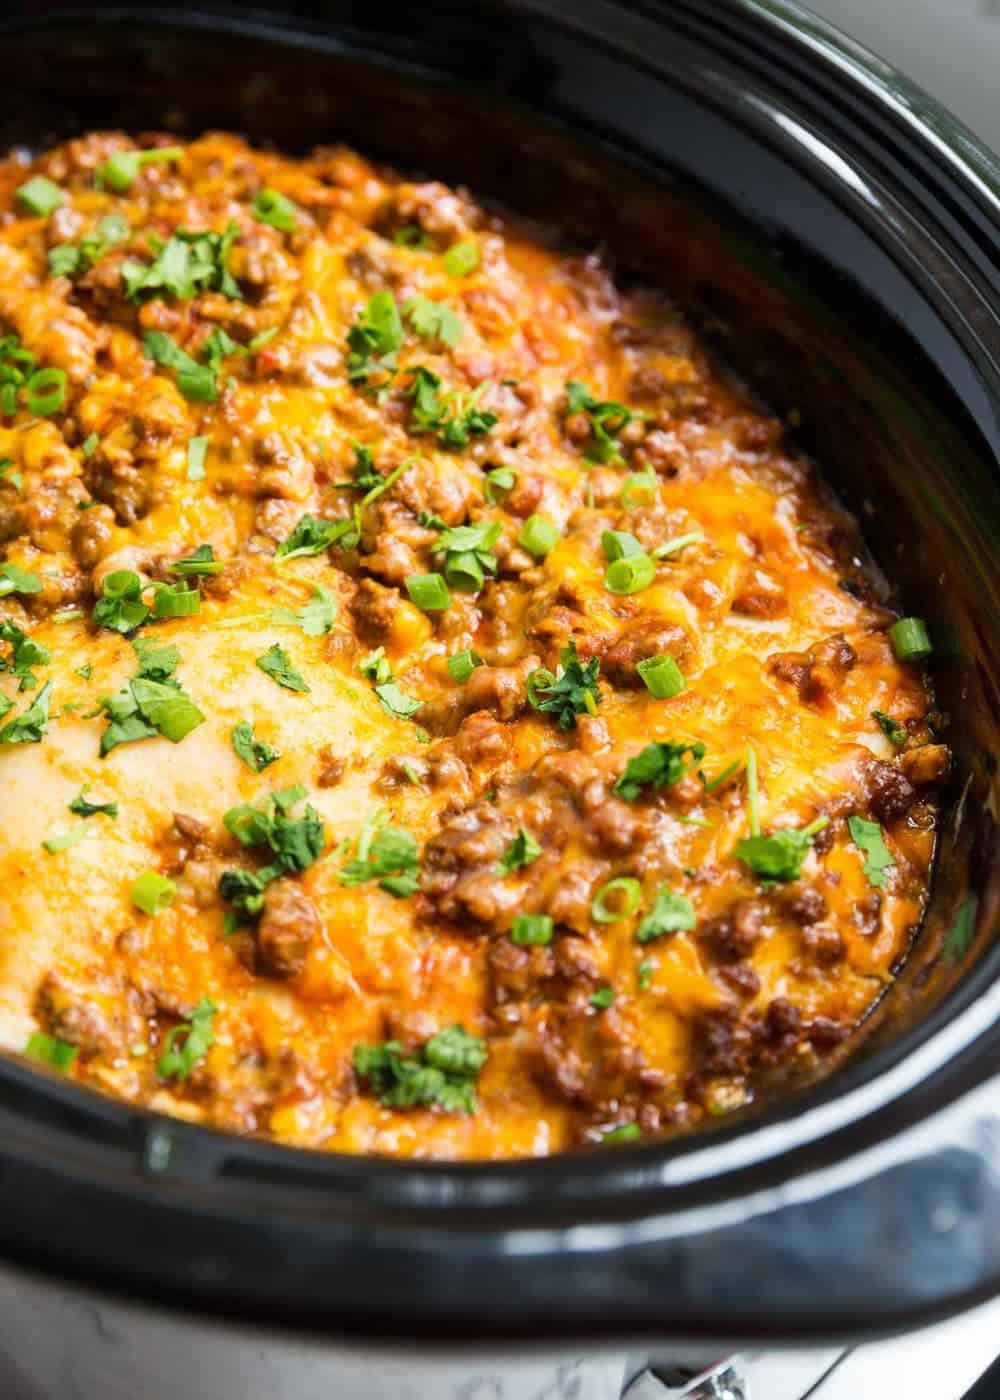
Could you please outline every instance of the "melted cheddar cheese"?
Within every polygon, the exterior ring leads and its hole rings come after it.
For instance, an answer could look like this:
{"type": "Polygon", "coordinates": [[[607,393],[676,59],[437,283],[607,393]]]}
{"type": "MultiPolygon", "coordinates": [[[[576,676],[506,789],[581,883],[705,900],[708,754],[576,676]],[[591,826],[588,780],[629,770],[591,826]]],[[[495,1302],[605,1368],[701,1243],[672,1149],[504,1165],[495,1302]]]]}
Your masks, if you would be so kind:
{"type": "Polygon", "coordinates": [[[749,1104],[767,1081],[821,1072],[885,990],[921,918],[934,842],[934,787],[948,760],[929,730],[930,695],[920,667],[895,657],[883,587],[861,563],[853,527],[775,421],[711,358],[682,314],[659,291],[618,289],[601,257],[572,254],[438,184],[410,182],[339,148],[294,161],[216,134],[183,146],[98,134],[0,166],[0,773],[0,1044],[52,1062],[83,1084],[194,1121],[295,1144],[349,1152],[468,1158],[550,1154],[582,1143],[663,1134],[749,1104]]]}

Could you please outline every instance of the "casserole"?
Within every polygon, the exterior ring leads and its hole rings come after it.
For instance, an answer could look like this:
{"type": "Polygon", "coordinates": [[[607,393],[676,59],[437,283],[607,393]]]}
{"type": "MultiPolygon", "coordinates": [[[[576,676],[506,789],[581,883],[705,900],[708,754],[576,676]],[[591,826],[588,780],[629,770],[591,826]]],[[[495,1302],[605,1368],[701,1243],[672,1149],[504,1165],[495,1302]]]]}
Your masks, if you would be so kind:
{"type": "Polygon", "coordinates": [[[436,169],[483,187],[484,151],[493,152],[506,203],[542,213],[559,174],[561,220],[601,233],[700,303],[730,356],[779,404],[799,409],[803,432],[848,500],[880,526],[868,542],[953,652],[935,677],[943,707],[963,720],[953,739],[960,774],[925,930],[897,993],[885,1003],[865,1058],[807,1098],[783,1102],[762,1119],[682,1145],[506,1167],[413,1167],[303,1156],[146,1118],[5,1064],[2,1085],[5,1132],[5,1250],[36,1265],[223,1310],[407,1336],[465,1338],[851,1334],[912,1324],[992,1291],[997,1271],[988,1089],[963,1100],[993,1069],[994,828],[989,799],[995,721],[990,663],[996,581],[989,546],[996,523],[996,179],[991,161],[934,109],[791,6],[677,4],[669,17],[634,6],[516,6],[516,29],[498,8],[435,9],[416,43],[383,15],[365,26],[352,8],[337,14],[335,32],[197,13],[165,23],[110,10],[96,32],[67,20],[8,24],[8,42],[35,100],[4,117],[7,144],[72,127],[160,124],[165,100],[191,129],[235,125],[294,149],[324,122],[372,149],[369,94],[378,92],[378,144],[436,169]],[[958,958],[941,963],[942,940],[974,895],[979,917],[958,958]],[[881,1275],[900,1237],[911,1253],[887,1289],[881,1275]],[[224,60],[211,42],[214,24],[229,36],[224,60]],[[66,95],[84,90],[88,93],[84,121],[66,95]],[[433,1269],[433,1291],[413,1281],[433,1269]],[[137,1230],[153,1247],[135,1251],[137,1230]],[[867,1236],[864,1252],[843,1244],[867,1236]]]}

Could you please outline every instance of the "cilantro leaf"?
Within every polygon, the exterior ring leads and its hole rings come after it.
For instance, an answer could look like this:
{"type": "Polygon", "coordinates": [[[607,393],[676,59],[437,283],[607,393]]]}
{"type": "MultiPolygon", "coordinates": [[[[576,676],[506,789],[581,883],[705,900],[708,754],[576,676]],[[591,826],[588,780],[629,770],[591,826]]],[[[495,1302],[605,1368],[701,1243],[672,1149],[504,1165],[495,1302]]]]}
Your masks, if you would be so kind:
{"type": "Polygon", "coordinates": [[[47,648],[36,642],[26,634],[15,624],[3,619],[0,623],[0,640],[8,644],[11,649],[9,658],[0,658],[0,671],[8,670],[20,680],[19,690],[24,691],[34,688],[37,684],[37,678],[32,670],[34,666],[48,664],[51,660],[51,655],[47,648]]]}
{"type": "Polygon", "coordinates": [[[132,570],[117,570],[105,575],[102,584],[102,593],[93,610],[92,617],[95,626],[127,635],[148,620],[152,611],[141,599],[144,585],[139,575],[132,570]]]}
{"type": "Polygon", "coordinates": [[[385,682],[374,686],[375,692],[385,710],[398,718],[409,718],[423,708],[425,702],[405,693],[393,678],[385,682]]]}
{"type": "Polygon", "coordinates": [[[378,381],[379,392],[386,390],[397,370],[396,353],[403,344],[404,334],[398,307],[391,291],[383,290],[374,294],[349,330],[347,338],[348,353],[346,362],[348,378],[352,384],[371,387],[372,376],[385,376],[378,381]]]}
{"type": "Polygon", "coordinates": [[[887,887],[886,870],[894,866],[896,862],[885,844],[881,827],[878,822],[869,822],[856,815],[850,815],[847,820],[848,829],[852,840],[865,857],[864,872],[872,886],[882,889],[887,887]]]}
{"type": "Polygon", "coordinates": [[[352,547],[344,537],[356,532],[357,527],[353,520],[332,520],[307,514],[303,515],[289,536],[279,544],[275,552],[278,558],[290,559],[322,553],[338,540],[345,540],[345,547],[352,547]]]}
{"type": "Polygon", "coordinates": [[[325,826],[318,812],[308,803],[301,817],[294,818],[289,815],[292,806],[306,794],[302,787],[274,791],[258,805],[243,804],[228,810],[223,818],[227,831],[245,847],[266,847],[275,859],[260,871],[227,870],[220,877],[220,894],[244,918],[255,918],[262,910],[265,887],[279,876],[303,871],[320,857],[325,841],[325,826]]]}
{"type": "Polygon", "coordinates": [[[742,839],[735,848],[735,856],[753,872],[766,880],[784,883],[800,878],[802,864],[816,834],[830,823],[828,818],[819,818],[804,829],[783,828],[769,836],[758,835],[742,839]]]}
{"type": "Polygon", "coordinates": [[[336,609],[333,595],[321,585],[314,587],[310,600],[297,612],[284,607],[274,608],[270,614],[270,621],[274,624],[297,627],[310,636],[322,636],[331,630],[336,614],[336,609]]]}
{"type": "Polygon", "coordinates": [[[462,338],[464,329],[461,319],[446,305],[418,295],[410,298],[403,306],[403,312],[415,333],[424,339],[440,342],[454,349],[462,338]]]}
{"type": "Polygon", "coordinates": [[[526,867],[534,862],[542,854],[542,848],[532,835],[522,826],[515,837],[509,844],[497,864],[497,872],[505,874],[526,867]]]}
{"type": "Polygon", "coordinates": [[[566,384],[567,396],[566,417],[584,414],[590,422],[591,437],[584,450],[584,456],[590,461],[611,465],[621,465],[623,461],[616,438],[627,424],[646,415],[613,401],[599,401],[594,398],[585,384],[577,380],[571,380],[566,384]]]}
{"type": "Polygon", "coordinates": [[[502,524],[495,520],[481,520],[471,524],[445,529],[435,543],[432,552],[445,554],[443,576],[451,586],[463,591],[475,591],[483,587],[486,574],[495,575],[498,561],[492,551],[502,533],[502,524]]]}
{"type": "Polygon", "coordinates": [[[68,809],[72,812],[83,817],[87,817],[97,814],[104,814],[113,819],[117,817],[119,812],[118,804],[114,801],[103,802],[94,802],[85,797],[90,785],[85,785],[77,796],[68,803],[68,809]]]}
{"type": "Polygon", "coordinates": [[[294,692],[309,693],[311,688],[301,675],[293,669],[291,661],[284,649],[275,642],[266,653],[256,659],[255,663],[259,669],[272,678],[279,685],[294,692]]]}
{"type": "Polygon", "coordinates": [[[167,242],[151,238],[156,256],[151,265],[131,258],[122,263],[121,271],[126,297],[136,302],[143,294],[164,292],[180,300],[189,300],[204,291],[215,291],[233,299],[241,299],[240,289],[228,270],[229,253],[239,233],[237,224],[231,219],[224,233],[175,230],[167,242]]]}
{"type": "Polygon", "coordinates": [[[368,1082],[372,1091],[383,1105],[397,1109],[434,1106],[451,1113],[473,1114],[476,1108],[475,1082],[487,1059],[488,1053],[484,1040],[466,1033],[461,1026],[454,1026],[432,1037],[413,1057],[404,1056],[401,1045],[392,1041],[373,1046],[358,1045],[354,1050],[353,1063],[358,1078],[368,1082]]]}
{"type": "Polygon", "coordinates": [[[595,714],[602,697],[598,685],[599,659],[595,656],[584,666],[580,663],[575,642],[571,642],[561,653],[561,665],[556,675],[541,667],[528,674],[526,684],[529,703],[539,712],[555,714],[558,728],[565,730],[575,729],[579,714],[595,714]]]}
{"type": "Polygon", "coordinates": [[[260,772],[280,758],[280,752],[269,744],[254,737],[251,725],[243,720],[232,729],[231,742],[233,750],[242,761],[255,772],[260,772]]]}
{"type": "Polygon", "coordinates": [[[0,729],[0,744],[15,744],[40,742],[46,732],[49,716],[52,686],[50,681],[41,690],[31,706],[0,729]]]}
{"type": "Polygon", "coordinates": [[[409,431],[415,434],[435,433],[440,447],[451,449],[466,448],[471,437],[485,435],[499,421],[494,413],[479,408],[478,401],[487,388],[485,382],[469,395],[453,391],[440,395],[442,382],[439,376],[422,365],[407,369],[412,378],[406,392],[412,403],[409,431]]]}
{"type": "Polygon", "coordinates": [[[894,746],[901,747],[906,744],[909,737],[908,729],[899,723],[886,713],[880,710],[872,710],[872,716],[878,724],[882,732],[894,746]]]}
{"type": "Polygon", "coordinates": [[[695,929],[697,919],[691,902],[685,895],[671,891],[662,884],[657,890],[653,907],[649,913],[643,917],[636,929],[636,940],[642,945],[667,934],[695,929]]]}
{"type": "Polygon", "coordinates": [[[657,791],[677,783],[705,756],[705,746],[701,743],[690,744],[667,742],[653,742],[648,745],[634,758],[629,760],[623,773],[613,787],[614,794],[628,801],[636,801],[645,787],[657,791]]]}
{"type": "Polygon", "coordinates": [[[380,887],[399,898],[416,893],[419,886],[419,851],[414,837],[406,829],[385,825],[373,832],[367,822],[358,843],[357,853],[338,873],[337,879],[346,886],[353,887],[371,880],[378,880],[380,887]]]}
{"type": "Polygon", "coordinates": [[[77,277],[89,270],[110,248],[128,238],[130,230],[126,219],[121,214],[111,214],[101,218],[93,234],[85,235],[78,244],[62,244],[54,246],[48,252],[49,272],[53,276],[77,277]]]}
{"type": "Polygon", "coordinates": [[[99,703],[108,716],[108,725],[101,737],[100,752],[103,758],[118,745],[161,736],[176,744],[205,720],[205,716],[172,676],[181,658],[174,646],[160,647],[137,640],[134,644],[140,662],[138,673],[114,695],[102,697],[99,703]]]}
{"type": "Polygon", "coordinates": [[[39,576],[12,563],[0,564],[0,598],[15,593],[27,595],[40,593],[44,586],[39,576]]]}
{"type": "Polygon", "coordinates": [[[214,1042],[213,1022],[218,1008],[210,999],[202,998],[183,1024],[170,1030],[164,1040],[160,1056],[156,1065],[158,1075],[164,1079],[174,1079],[185,1082],[199,1062],[203,1059],[214,1042]]]}

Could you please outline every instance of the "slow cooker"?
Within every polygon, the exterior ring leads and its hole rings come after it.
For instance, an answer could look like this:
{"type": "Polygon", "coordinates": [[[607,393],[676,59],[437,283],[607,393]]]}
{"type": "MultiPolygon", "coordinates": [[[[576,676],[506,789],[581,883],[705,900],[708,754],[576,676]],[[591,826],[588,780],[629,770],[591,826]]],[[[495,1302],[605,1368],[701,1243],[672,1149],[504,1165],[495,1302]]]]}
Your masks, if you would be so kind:
{"type": "Polygon", "coordinates": [[[456,1164],[359,1159],[275,1147],[165,1119],[78,1089],[11,1056],[0,1058],[0,1309],[6,1396],[250,1396],[504,1394],[484,1387],[504,1355],[536,1395],[584,1395],[583,1353],[609,1357],[590,1393],[614,1395],[628,1346],[709,1358],[743,1345],[855,1339],[917,1327],[1000,1293],[1000,850],[996,821],[1000,676],[1000,163],[929,97],[791,0],[467,0],[414,7],[287,4],[280,13],[195,5],[37,5],[8,4],[0,29],[9,78],[0,91],[2,144],[37,146],[97,127],[193,131],[222,126],[292,150],[341,139],[403,167],[427,171],[612,249],[620,265],[669,285],[695,312],[724,355],[784,414],[863,524],[870,548],[935,632],[937,695],[957,762],[941,830],[932,902],[913,952],[836,1075],[702,1136],[537,1161],[456,1164]]]}

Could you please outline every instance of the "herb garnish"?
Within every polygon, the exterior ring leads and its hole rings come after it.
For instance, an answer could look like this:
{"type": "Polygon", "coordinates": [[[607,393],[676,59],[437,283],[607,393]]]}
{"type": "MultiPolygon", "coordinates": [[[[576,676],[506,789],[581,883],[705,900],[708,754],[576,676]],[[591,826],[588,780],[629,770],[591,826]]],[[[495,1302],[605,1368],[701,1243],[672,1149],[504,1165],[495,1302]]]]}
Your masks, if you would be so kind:
{"type": "Polygon", "coordinates": [[[614,785],[613,792],[628,801],[636,801],[645,787],[657,791],[676,784],[701,761],[706,751],[703,743],[653,742],[643,748],[637,756],[628,762],[622,775],[614,785]]]}
{"type": "Polygon", "coordinates": [[[204,1057],[214,1042],[213,1021],[218,1008],[210,999],[202,998],[183,1024],[170,1030],[164,1040],[161,1053],[156,1066],[158,1075],[164,1079],[176,1079],[182,1082],[186,1081],[196,1066],[204,1057]]]}
{"type": "Polygon", "coordinates": [[[96,181],[99,187],[105,186],[117,193],[127,192],[139,174],[140,169],[150,164],[177,161],[183,156],[183,149],[178,146],[115,152],[96,172],[96,181]]]}
{"type": "Polygon", "coordinates": [[[541,712],[554,714],[559,728],[565,730],[575,729],[578,715],[586,713],[594,716],[602,698],[598,684],[599,660],[595,655],[584,667],[580,662],[575,641],[571,641],[561,652],[559,671],[554,675],[545,668],[538,668],[529,674],[526,681],[527,698],[532,707],[541,712]]]}
{"type": "Polygon", "coordinates": [[[380,647],[362,659],[358,667],[360,674],[366,679],[372,682],[373,688],[383,707],[389,713],[399,718],[409,718],[423,707],[424,702],[406,694],[399,686],[394,677],[391,666],[386,656],[384,647],[380,647]]]}
{"type": "Polygon", "coordinates": [[[49,270],[52,276],[77,277],[89,270],[112,247],[126,240],[130,232],[128,223],[121,214],[110,214],[100,219],[94,232],[83,237],[78,244],[60,244],[51,248],[48,253],[49,270]]]}
{"type": "Polygon", "coordinates": [[[251,725],[243,720],[232,729],[231,742],[233,750],[242,761],[255,772],[260,772],[280,758],[280,752],[269,744],[254,737],[251,725]]]}
{"type": "Polygon", "coordinates": [[[118,803],[114,801],[102,802],[93,802],[87,798],[86,794],[89,790],[89,785],[85,785],[74,799],[68,803],[68,809],[72,812],[83,817],[87,817],[97,814],[104,814],[112,819],[117,818],[119,811],[118,803]]]}
{"type": "Polygon", "coordinates": [[[356,522],[352,519],[332,520],[305,513],[301,518],[289,536],[277,546],[274,557],[289,560],[293,558],[321,554],[337,541],[344,541],[345,547],[353,547],[345,537],[357,532],[356,522]]]}
{"type": "Polygon", "coordinates": [[[127,635],[135,630],[148,620],[151,610],[142,600],[143,584],[139,575],[132,570],[117,570],[105,575],[102,584],[102,593],[93,610],[92,619],[95,626],[127,635]]]}
{"type": "Polygon", "coordinates": [[[377,807],[366,817],[357,841],[356,854],[338,873],[337,879],[345,886],[351,887],[377,879],[380,888],[399,898],[407,897],[416,893],[419,888],[419,851],[415,839],[406,829],[385,824],[388,820],[385,808],[377,807]]]}
{"type": "MultiPolygon", "coordinates": [[[[15,333],[0,336],[0,415],[13,416],[17,413],[20,397],[29,412],[37,416],[51,416],[63,407],[66,401],[68,377],[64,370],[57,368],[37,369],[37,357],[23,346],[15,333]]],[[[13,464],[8,458],[0,466],[0,475],[19,490],[23,484],[21,474],[9,471],[13,464]]]]}
{"type": "Polygon", "coordinates": [[[865,857],[864,873],[873,887],[884,889],[888,883],[885,871],[897,864],[884,842],[882,829],[879,823],[867,821],[856,815],[850,815],[846,821],[851,839],[865,857]]]}
{"type": "Polygon", "coordinates": [[[277,607],[271,610],[269,617],[271,622],[278,625],[298,627],[307,635],[316,637],[324,635],[331,630],[336,616],[335,600],[333,594],[320,584],[313,588],[311,597],[298,612],[285,607],[277,607]]]}
{"type": "Polygon", "coordinates": [[[803,829],[781,829],[770,836],[756,835],[740,840],[735,849],[734,855],[753,872],[766,880],[785,883],[800,878],[802,864],[815,836],[829,824],[829,817],[820,817],[803,829]]]}
{"type": "Polygon", "coordinates": [[[494,413],[479,408],[478,401],[489,385],[484,381],[470,395],[453,390],[440,395],[442,379],[424,366],[414,366],[406,371],[413,377],[405,393],[413,401],[409,429],[414,434],[435,433],[439,445],[444,448],[458,450],[467,446],[471,437],[485,435],[499,421],[494,413]]]}
{"type": "Polygon", "coordinates": [[[274,858],[268,865],[255,872],[243,870],[226,870],[221,876],[219,886],[221,897],[232,904],[237,913],[245,918],[255,919],[263,909],[264,891],[269,883],[283,875],[303,871],[320,857],[325,840],[325,830],[321,815],[308,803],[301,818],[289,817],[292,807],[306,795],[304,787],[296,786],[271,793],[257,806],[244,804],[226,811],[223,821],[229,833],[245,847],[266,847],[274,858]]]}
{"type": "Polygon", "coordinates": [[[486,575],[496,575],[497,561],[492,551],[502,533],[502,523],[495,520],[481,520],[465,525],[444,529],[431,552],[445,555],[443,572],[446,580],[451,586],[462,591],[475,591],[483,587],[486,575]]]}
{"type": "Polygon", "coordinates": [[[42,1032],[36,1032],[30,1036],[23,1052],[26,1057],[40,1063],[46,1064],[62,1072],[66,1072],[73,1064],[79,1052],[77,1046],[42,1032]]]}
{"type": "Polygon", "coordinates": [[[28,595],[40,593],[44,587],[41,578],[32,572],[25,570],[14,564],[6,563],[0,566],[0,597],[4,597],[14,593],[28,595]]]}
{"type": "Polygon", "coordinates": [[[522,826],[507,847],[497,864],[497,872],[507,874],[532,864],[542,854],[542,848],[532,835],[522,826]]]}
{"type": "Polygon", "coordinates": [[[259,669],[272,678],[279,685],[294,692],[309,693],[311,688],[301,675],[294,668],[285,650],[275,643],[261,656],[256,658],[255,663],[259,669]]]}
{"type": "Polygon", "coordinates": [[[384,1106],[399,1109],[415,1107],[436,1107],[447,1113],[473,1114],[476,1109],[475,1082],[487,1059],[488,1051],[485,1041],[469,1034],[457,1025],[433,1036],[414,1056],[404,1056],[402,1045],[394,1041],[372,1046],[359,1045],[354,1050],[353,1065],[358,1078],[367,1082],[375,1095],[384,1106]]]}
{"type": "Polygon", "coordinates": [[[11,649],[9,657],[0,657],[0,672],[9,671],[20,680],[19,690],[23,692],[34,688],[39,684],[32,667],[47,664],[51,661],[51,655],[47,648],[36,642],[26,634],[15,624],[7,620],[0,620],[0,641],[7,643],[11,649]]]}
{"type": "Polygon", "coordinates": [[[616,438],[627,424],[646,415],[613,401],[597,401],[585,384],[577,380],[571,380],[566,384],[567,400],[565,414],[566,418],[584,413],[590,423],[591,437],[584,449],[584,455],[587,460],[610,465],[621,465],[623,461],[616,438]]]}
{"type": "Polygon", "coordinates": [[[402,311],[415,333],[425,340],[438,341],[452,348],[458,345],[463,335],[463,323],[456,313],[443,303],[437,302],[422,296],[413,296],[403,304],[402,311]]]}
{"type": "Polygon", "coordinates": [[[653,907],[649,913],[643,917],[636,930],[636,940],[642,945],[668,934],[695,929],[697,919],[692,903],[685,895],[672,891],[664,884],[657,889],[653,907]]]}
{"type": "Polygon", "coordinates": [[[251,212],[255,220],[285,233],[295,232],[298,210],[293,201],[271,187],[259,190],[254,199],[251,212]]]}
{"type": "Polygon", "coordinates": [[[198,547],[189,555],[177,559],[170,567],[170,572],[183,577],[210,576],[220,574],[225,567],[222,561],[215,560],[213,546],[206,544],[198,547]]]}
{"type": "Polygon", "coordinates": [[[142,333],[143,346],[148,356],[158,364],[176,371],[178,389],[189,401],[204,402],[215,402],[218,396],[218,375],[223,357],[234,354],[248,355],[247,348],[234,341],[223,328],[216,326],[202,346],[205,362],[200,363],[182,349],[164,332],[157,330],[147,330],[142,333]]]}
{"type": "Polygon", "coordinates": [[[403,326],[394,296],[390,291],[382,290],[373,295],[348,332],[347,375],[352,384],[373,389],[381,398],[386,393],[397,371],[396,355],[403,343],[404,335],[403,326]]]}
{"type": "Polygon", "coordinates": [[[878,724],[882,732],[894,746],[901,747],[906,744],[909,737],[909,733],[906,727],[900,724],[885,712],[876,709],[871,712],[872,716],[878,724]]]}
{"type": "Polygon", "coordinates": [[[241,299],[240,289],[228,270],[229,254],[240,230],[231,219],[224,232],[194,232],[177,228],[166,243],[155,235],[148,236],[156,259],[149,265],[131,257],[122,263],[121,272],[126,296],[136,302],[143,294],[164,292],[180,300],[190,300],[203,291],[215,291],[233,299],[241,299]]]}
{"type": "Polygon", "coordinates": [[[41,741],[46,731],[49,715],[52,686],[50,681],[41,690],[31,706],[0,729],[0,744],[32,743],[41,741]]]}
{"type": "Polygon", "coordinates": [[[101,738],[100,753],[103,758],[117,745],[161,736],[176,744],[205,720],[205,716],[181,687],[174,675],[181,656],[174,646],[159,647],[136,640],[133,644],[139,659],[139,672],[114,695],[102,697],[99,708],[107,713],[109,722],[101,738]]]}

